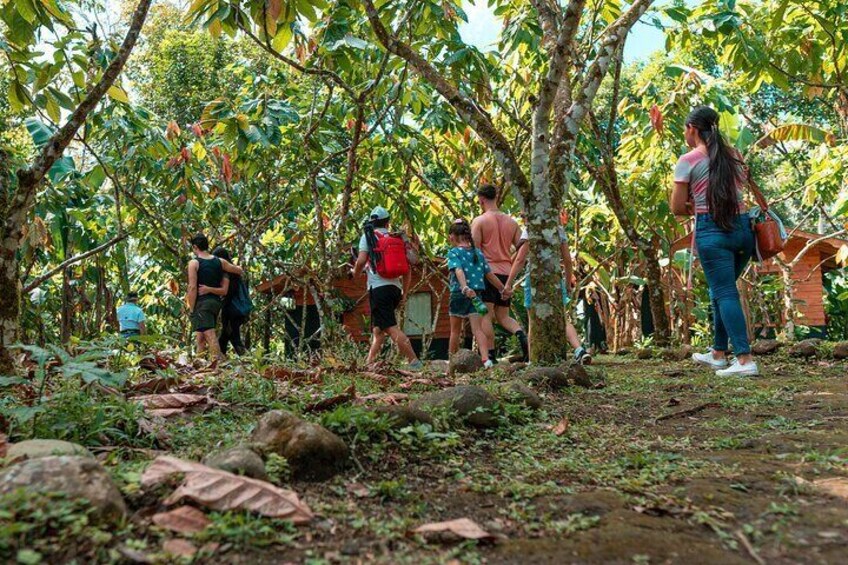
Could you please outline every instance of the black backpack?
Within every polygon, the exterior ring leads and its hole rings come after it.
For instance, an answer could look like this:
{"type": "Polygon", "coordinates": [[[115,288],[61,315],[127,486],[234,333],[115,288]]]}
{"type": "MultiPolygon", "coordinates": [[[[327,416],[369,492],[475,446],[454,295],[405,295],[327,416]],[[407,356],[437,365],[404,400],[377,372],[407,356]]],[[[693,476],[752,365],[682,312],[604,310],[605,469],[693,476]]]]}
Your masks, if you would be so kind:
{"type": "Polygon", "coordinates": [[[246,317],[253,311],[254,306],[250,297],[248,286],[242,277],[238,277],[233,281],[237,285],[234,294],[231,299],[229,306],[231,315],[246,317]]]}

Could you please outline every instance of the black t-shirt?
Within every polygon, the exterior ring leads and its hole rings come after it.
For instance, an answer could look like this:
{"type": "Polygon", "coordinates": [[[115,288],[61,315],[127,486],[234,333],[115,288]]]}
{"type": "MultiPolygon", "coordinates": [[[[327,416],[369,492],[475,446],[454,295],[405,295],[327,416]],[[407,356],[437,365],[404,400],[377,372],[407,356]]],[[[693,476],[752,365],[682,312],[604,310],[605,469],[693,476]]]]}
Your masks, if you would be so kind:
{"type": "MultiPolygon", "coordinates": [[[[220,288],[222,284],[224,273],[220,259],[216,257],[209,259],[205,259],[197,257],[198,264],[197,281],[198,286],[203,285],[215,288],[220,288]]],[[[198,300],[219,299],[219,297],[213,294],[205,294],[207,295],[198,296],[198,300]]]]}

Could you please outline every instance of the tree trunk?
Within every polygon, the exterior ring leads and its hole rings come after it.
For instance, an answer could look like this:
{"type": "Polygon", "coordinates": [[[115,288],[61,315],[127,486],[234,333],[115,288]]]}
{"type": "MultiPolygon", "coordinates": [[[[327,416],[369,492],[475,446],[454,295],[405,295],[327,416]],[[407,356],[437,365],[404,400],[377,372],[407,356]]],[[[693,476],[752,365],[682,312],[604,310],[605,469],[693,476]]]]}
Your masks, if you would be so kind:
{"type": "Polygon", "coordinates": [[[782,280],[784,286],[783,293],[783,316],[785,339],[792,341],[795,339],[795,317],[794,288],[794,282],[792,279],[792,272],[791,267],[778,264],[781,270],[782,280]]]}
{"type": "Polygon", "coordinates": [[[665,303],[665,295],[662,280],[662,272],[659,262],[657,250],[647,239],[642,249],[645,259],[645,267],[646,291],[649,295],[650,309],[654,324],[654,340],[657,345],[663,346],[668,344],[671,333],[669,319],[665,303]]]}

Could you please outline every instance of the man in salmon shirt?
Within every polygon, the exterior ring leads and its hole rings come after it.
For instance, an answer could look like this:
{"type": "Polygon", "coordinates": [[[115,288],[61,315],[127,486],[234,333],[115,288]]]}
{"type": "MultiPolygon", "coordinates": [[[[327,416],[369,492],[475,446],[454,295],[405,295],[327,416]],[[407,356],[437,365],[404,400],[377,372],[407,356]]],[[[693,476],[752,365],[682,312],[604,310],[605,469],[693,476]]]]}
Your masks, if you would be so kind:
{"type": "MultiPolygon", "coordinates": [[[[494,274],[503,282],[507,280],[512,267],[513,250],[519,248],[521,231],[519,224],[513,218],[499,210],[497,203],[498,188],[490,184],[484,184],[477,189],[478,202],[483,212],[473,220],[471,225],[474,244],[481,250],[494,274]]],[[[487,335],[490,344],[495,345],[494,337],[493,319],[506,330],[517,337],[522,349],[524,360],[528,360],[528,349],[527,336],[520,324],[509,315],[511,290],[502,294],[486,280],[486,287],[481,298],[488,308],[488,312],[483,318],[483,330],[487,335]]],[[[492,360],[496,360],[496,349],[492,349],[488,357],[492,360]]]]}

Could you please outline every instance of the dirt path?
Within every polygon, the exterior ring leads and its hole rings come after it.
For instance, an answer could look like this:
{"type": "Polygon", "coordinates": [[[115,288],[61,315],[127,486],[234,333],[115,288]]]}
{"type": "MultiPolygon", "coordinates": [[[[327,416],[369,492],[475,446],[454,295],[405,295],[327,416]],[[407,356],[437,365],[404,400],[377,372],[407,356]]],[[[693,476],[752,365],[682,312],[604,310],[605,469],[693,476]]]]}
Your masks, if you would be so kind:
{"type": "Polygon", "coordinates": [[[427,453],[415,454],[392,445],[361,447],[363,472],[322,485],[294,485],[323,517],[314,530],[296,541],[289,551],[250,552],[242,562],[278,562],[282,557],[296,561],[414,563],[447,561],[501,563],[637,562],[646,563],[843,563],[848,552],[848,500],[831,496],[813,482],[828,477],[848,477],[848,382],[845,364],[799,363],[778,357],[763,361],[766,377],[746,380],[721,380],[687,364],[601,357],[595,369],[606,376],[608,386],[600,390],[577,389],[547,396],[542,412],[517,415],[525,420],[493,432],[470,432],[427,453]],[[472,519],[503,539],[494,545],[423,543],[403,535],[410,526],[463,517],[472,519]],[[550,429],[564,417],[569,423],[566,433],[558,437],[550,429]]]}

